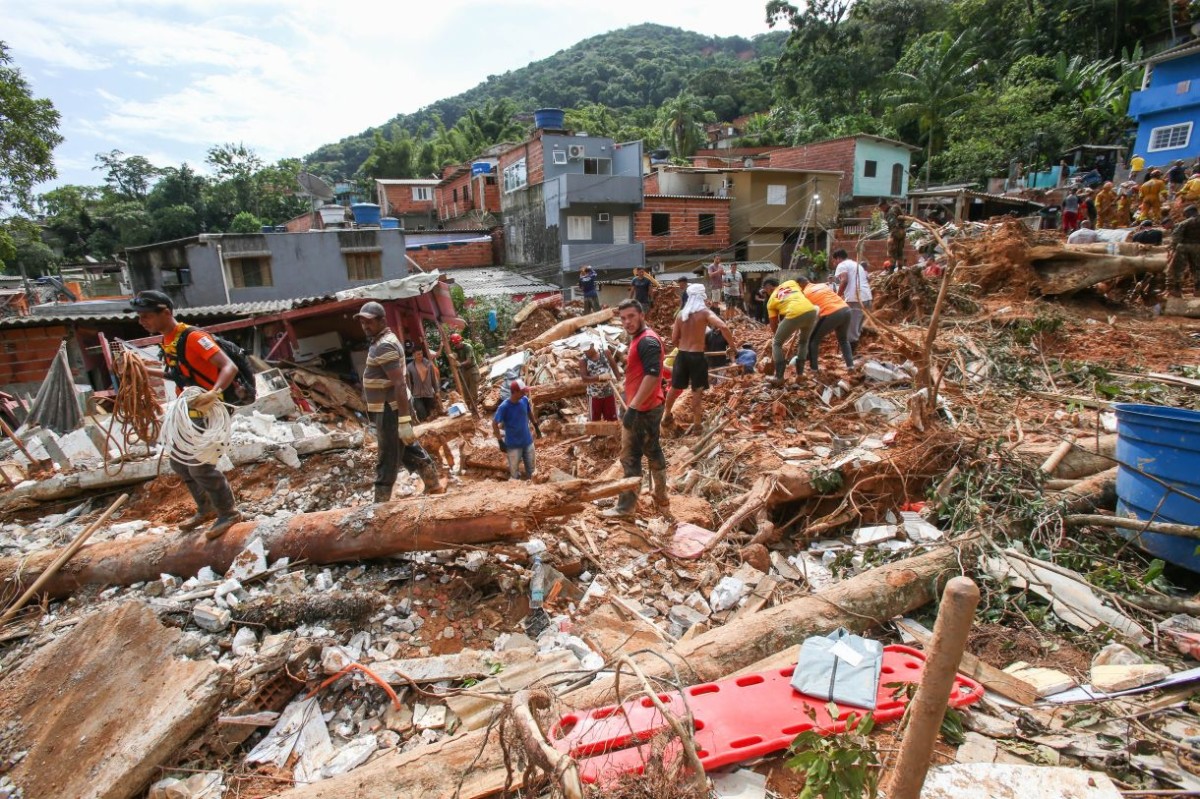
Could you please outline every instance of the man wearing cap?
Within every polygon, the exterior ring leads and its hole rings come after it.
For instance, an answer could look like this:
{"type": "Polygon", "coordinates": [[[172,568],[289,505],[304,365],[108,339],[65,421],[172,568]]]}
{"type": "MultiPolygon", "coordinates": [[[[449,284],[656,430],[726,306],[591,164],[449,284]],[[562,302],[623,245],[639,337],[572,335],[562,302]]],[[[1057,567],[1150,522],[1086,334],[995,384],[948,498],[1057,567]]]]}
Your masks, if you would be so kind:
{"type": "MultiPolygon", "coordinates": [[[[163,336],[160,344],[165,369],[150,369],[151,374],[169,379],[176,383],[178,394],[188,385],[204,389],[204,393],[189,399],[188,405],[193,424],[202,428],[204,413],[221,399],[222,393],[238,377],[237,367],[207,332],[176,321],[173,314],[173,302],[168,295],[158,291],[140,291],[129,304],[137,313],[139,323],[150,333],[163,336]]],[[[170,462],[172,470],[180,477],[196,504],[196,513],[178,525],[180,530],[190,532],[210,520],[215,520],[204,535],[210,540],[220,537],[242,518],[236,507],[235,498],[227,479],[212,463],[184,463],[172,455],[170,462]]]]}
{"type": "MultiPolygon", "coordinates": [[[[670,509],[666,483],[666,461],[659,438],[663,412],[664,394],[661,380],[663,359],[661,338],[645,324],[644,310],[636,300],[625,300],[617,307],[622,326],[630,338],[625,375],[625,399],[627,408],[622,420],[621,463],[625,477],[641,476],[643,455],[650,464],[654,500],[657,507],[667,515],[670,509]]],[[[611,518],[628,518],[633,516],[637,502],[637,491],[621,492],[614,508],[604,511],[602,515],[611,518]]]]}
{"type": "Polygon", "coordinates": [[[527,395],[527,388],[524,382],[518,379],[510,382],[510,396],[498,406],[492,421],[493,432],[505,453],[508,460],[510,479],[516,480],[520,479],[520,464],[524,464],[525,480],[531,480],[535,472],[534,437],[531,428],[536,429],[534,410],[530,400],[527,395]]]}
{"type": "Polygon", "coordinates": [[[480,373],[478,363],[478,355],[474,346],[459,334],[455,333],[449,336],[449,354],[452,364],[458,366],[464,387],[469,397],[463,397],[473,408],[478,402],[478,389],[480,381],[480,373]]]}
{"type": "Polygon", "coordinates": [[[584,301],[584,314],[600,311],[600,305],[598,283],[598,277],[594,269],[590,265],[586,265],[581,268],[578,282],[584,301]]]}
{"type": "Polygon", "coordinates": [[[375,426],[379,449],[373,499],[377,503],[390,501],[400,465],[421,477],[426,494],[444,493],[433,461],[417,440],[412,423],[403,347],[397,336],[386,324],[384,307],[379,302],[366,302],[355,316],[370,341],[362,381],[368,415],[375,426]]]}

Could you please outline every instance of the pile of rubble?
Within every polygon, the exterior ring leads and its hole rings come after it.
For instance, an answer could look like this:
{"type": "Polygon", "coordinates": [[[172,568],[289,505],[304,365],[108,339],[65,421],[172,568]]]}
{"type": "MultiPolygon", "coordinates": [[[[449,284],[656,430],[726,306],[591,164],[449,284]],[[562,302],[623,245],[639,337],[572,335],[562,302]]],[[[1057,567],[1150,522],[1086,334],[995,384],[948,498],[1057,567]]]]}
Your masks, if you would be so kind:
{"type": "MultiPolygon", "coordinates": [[[[426,427],[455,461],[448,494],[425,497],[404,477],[391,503],[372,505],[373,436],[345,415],[287,421],[254,412],[238,418],[229,474],[247,521],[212,543],[173,528],[191,509],[175,478],[82,433],[96,454],[127,471],[127,483],[88,485],[97,464],[51,451],[71,436],[29,435],[32,458],[56,462],[0,499],[0,587],[9,602],[41,576],[40,597],[0,627],[0,795],[152,797],[491,796],[515,789],[571,794],[576,773],[596,796],[693,795],[739,796],[796,795],[801,780],[822,777],[787,766],[813,725],[831,748],[877,758],[874,776],[895,771],[894,725],[862,736],[844,732],[827,697],[783,736],[754,724],[804,693],[787,688],[807,649],[823,642],[880,651],[885,669],[920,670],[952,602],[939,600],[945,578],[963,573],[983,588],[964,651],[951,653],[961,672],[924,796],[964,796],[986,784],[1032,796],[1059,796],[1082,780],[1086,796],[1175,795],[1200,790],[1191,693],[1200,677],[1200,608],[1187,594],[1195,579],[1129,546],[1100,512],[1113,508],[1114,399],[1190,407],[1200,386],[1196,331],[1137,311],[989,296],[964,281],[955,286],[977,306],[945,317],[929,352],[921,347],[931,306],[893,321],[869,321],[852,374],[835,373],[832,348],[816,374],[777,390],[756,374],[727,374],[705,394],[702,429],[665,438],[672,518],[661,517],[643,494],[636,522],[607,520],[600,511],[638,479],[623,480],[616,453],[619,425],[587,423],[578,354],[592,340],[622,353],[625,339],[610,310],[590,317],[549,304],[530,308],[504,351],[486,364],[484,408],[495,407],[507,378],[525,378],[542,420],[535,482],[507,482],[487,415],[439,420],[426,427]],[[54,573],[51,566],[106,508],[117,485],[130,485],[131,499],[54,573]],[[710,697],[770,685],[782,675],[780,700],[748,699],[726,716],[710,697]],[[607,718],[625,719],[635,739],[601,747],[607,718]],[[80,742],[62,759],[61,740],[80,742]]],[[[738,341],[769,355],[770,330],[739,313],[730,320],[738,341]]],[[[667,333],[679,290],[663,286],[650,319],[667,333]]],[[[909,701],[892,687],[873,711],[880,723],[896,717],[909,701]]],[[[307,389],[333,399],[347,390],[318,374],[307,389]]],[[[936,303],[936,280],[923,276],[922,296],[936,303]]]]}

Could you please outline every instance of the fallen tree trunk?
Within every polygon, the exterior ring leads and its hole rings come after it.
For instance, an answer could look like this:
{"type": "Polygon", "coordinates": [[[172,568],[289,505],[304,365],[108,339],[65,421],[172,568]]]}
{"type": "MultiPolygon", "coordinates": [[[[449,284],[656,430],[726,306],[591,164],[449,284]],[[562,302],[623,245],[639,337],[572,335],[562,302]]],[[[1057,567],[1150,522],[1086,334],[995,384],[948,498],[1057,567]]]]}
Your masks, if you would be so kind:
{"type": "MultiPolygon", "coordinates": [[[[1091,435],[1079,438],[1051,474],[1055,477],[1062,479],[1080,479],[1110,469],[1114,464],[1117,437],[1116,433],[1097,436],[1091,435]]],[[[1017,449],[1017,455],[1027,456],[1030,463],[1040,463],[1056,449],[1057,441],[1024,444],[1017,449]]]]}
{"type": "MultiPolygon", "coordinates": [[[[1116,254],[1127,256],[1142,256],[1165,255],[1169,248],[1165,245],[1148,245],[1127,241],[1116,243],[1116,254]]],[[[1102,254],[1114,254],[1109,251],[1109,243],[1098,242],[1091,244],[1066,244],[1062,246],[1066,251],[1102,254]]],[[[1055,250],[1059,248],[1048,246],[1032,248],[1036,251],[1045,251],[1055,250]]]]}
{"type": "Polygon", "coordinates": [[[537,309],[542,308],[561,307],[563,300],[561,293],[556,293],[549,296],[528,303],[523,307],[513,316],[512,325],[514,328],[519,325],[533,313],[537,309]]]}
{"type": "Polygon", "coordinates": [[[1064,522],[1069,526],[1086,526],[1090,525],[1130,530],[1138,534],[1145,532],[1200,539],[1200,527],[1178,523],[1158,521],[1146,521],[1128,517],[1102,515],[1098,514],[1071,514],[1064,517],[1064,522]]]}
{"type": "Polygon", "coordinates": [[[594,313],[562,321],[535,338],[522,344],[518,349],[536,351],[554,342],[573,335],[581,329],[611,321],[615,314],[615,309],[609,308],[594,313]]]}
{"type": "MultiPolygon", "coordinates": [[[[237,525],[216,541],[207,541],[202,534],[148,535],[84,546],[44,587],[46,596],[63,597],[86,585],[124,585],[156,579],[161,573],[190,576],[206,565],[223,574],[250,540],[259,537],[272,558],[287,557],[322,564],[364,560],[408,552],[523,538],[544,519],[576,513],[585,502],[636,487],[641,481],[632,478],[598,486],[582,480],[541,485],[507,484],[487,493],[489,501],[481,503],[477,492],[453,492],[436,498],[422,497],[383,504],[297,515],[283,522],[246,522],[237,525]]],[[[61,553],[51,549],[25,557],[0,558],[0,585],[6,593],[14,594],[31,584],[61,553]]]]}
{"type": "Polygon", "coordinates": [[[1086,513],[1101,507],[1114,507],[1116,500],[1116,488],[1117,466],[1089,477],[1061,492],[1063,512],[1073,514],[1086,513]]]}
{"type": "Polygon", "coordinates": [[[1039,287],[1044,294],[1051,295],[1070,294],[1099,283],[1121,277],[1163,272],[1166,268],[1167,258],[1165,254],[1145,255],[1120,255],[1104,254],[1053,247],[1035,247],[1030,250],[1030,259],[1039,277],[1039,287]]]}
{"type": "MultiPolygon", "coordinates": [[[[646,657],[643,668],[648,677],[669,677],[673,667],[686,684],[720,679],[738,670],[765,670],[782,663],[795,664],[800,642],[812,635],[827,633],[840,626],[860,632],[934,601],[945,579],[958,574],[963,553],[948,545],[916,557],[864,572],[819,594],[804,596],[679,643],[666,653],[666,661],[646,657]]],[[[495,733],[479,730],[401,754],[389,753],[348,774],[280,793],[279,799],[380,799],[397,796],[418,796],[428,799],[477,799],[503,790],[505,782],[503,755],[495,733]]],[[[586,708],[617,702],[612,682],[602,680],[563,698],[573,707],[586,708]]]]}
{"type": "Polygon", "coordinates": [[[1170,316],[1179,316],[1191,318],[1200,318],[1200,297],[1191,297],[1185,298],[1167,297],[1163,305],[1163,314],[1170,316]]]}
{"type": "MultiPolygon", "coordinates": [[[[587,384],[581,379],[573,379],[566,381],[533,385],[529,386],[528,395],[531,401],[535,406],[544,403],[557,401],[586,394],[587,384]]],[[[487,409],[494,412],[499,404],[499,401],[488,404],[487,409]]]]}
{"type": "Polygon", "coordinates": [[[430,422],[418,424],[413,430],[419,439],[424,436],[435,436],[443,438],[451,438],[463,435],[469,435],[474,432],[476,419],[468,414],[463,414],[456,417],[443,417],[430,422]]]}

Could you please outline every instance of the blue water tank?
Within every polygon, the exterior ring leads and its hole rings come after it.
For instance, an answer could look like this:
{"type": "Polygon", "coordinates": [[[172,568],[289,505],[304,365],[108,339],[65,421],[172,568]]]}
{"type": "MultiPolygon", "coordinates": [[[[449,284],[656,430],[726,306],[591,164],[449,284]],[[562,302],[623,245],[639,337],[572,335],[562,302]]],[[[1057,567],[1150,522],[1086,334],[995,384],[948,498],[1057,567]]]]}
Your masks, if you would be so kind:
{"type": "Polygon", "coordinates": [[[351,206],[351,211],[354,217],[355,223],[360,226],[378,226],[380,223],[381,210],[379,204],[369,203],[356,203],[351,206]]]}
{"type": "Polygon", "coordinates": [[[270,225],[262,225],[260,229],[260,233],[266,234],[267,233],[271,233],[275,232],[274,226],[270,225]]]}
{"type": "Polygon", "coordinates": [[[381,229],[398,229],[400,226],[400,220],[393,217],[384,217],[379,220],[379,225],[381,229]]]}
{"type": "Polygon", "coordinates": [[[539,129],[560,130],[564,128],[565,113],[562,109],[554,108],[544,108],[535,110],[534,115],[535,127],[539,129]]]}
{"type": "Polygon", "coordinates": [[[493,169],[493,164],[487,161],[477,161],[472,163],[471,172],[473,177],[480,175],[492,173],[493,169]]]}
{"type": "MultiPolygon", "coordinates": [[[[1200,527],[1200,501],[1192,498],[1200,498],[1200,412],[1180,408],[1123,403],[1115,404],[1118,439],[1116,450],[1117,469],[1117,514],[1138,519],[1171,522],[1200,527]]],[[[1142,531],[1122,530],[1129,537],[1136,537],[1136,545],[1161,559],[1200,573],[1200,560],[1195,539],[1142,531]]]]}

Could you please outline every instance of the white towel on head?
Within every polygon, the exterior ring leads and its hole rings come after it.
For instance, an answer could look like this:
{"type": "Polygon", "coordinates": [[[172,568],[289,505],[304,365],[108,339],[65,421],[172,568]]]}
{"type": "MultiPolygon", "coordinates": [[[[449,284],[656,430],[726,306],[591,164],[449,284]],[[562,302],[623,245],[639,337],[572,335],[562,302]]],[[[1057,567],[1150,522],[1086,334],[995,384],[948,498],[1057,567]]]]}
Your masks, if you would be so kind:
{"type": "Polygon", "coordinates": [[[706,299],[707,299],[705,286],[699,284],[692,284],[688,286],[686,302],[680,314],[681,319],[685,321],[689,318],[691,314],[697,311],[703,310],[707,308],[706,299]]]}

